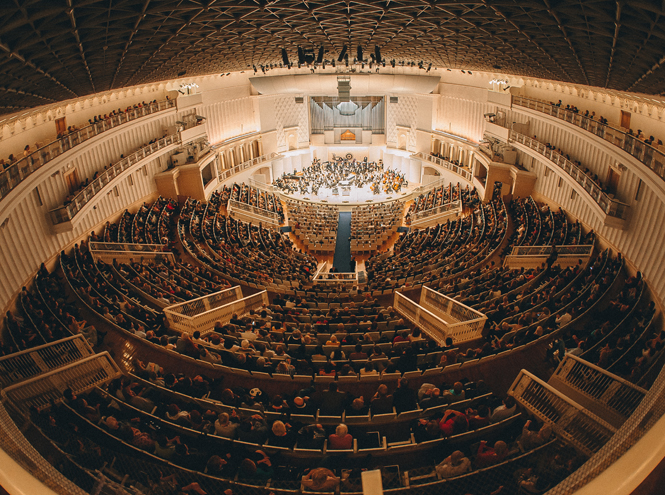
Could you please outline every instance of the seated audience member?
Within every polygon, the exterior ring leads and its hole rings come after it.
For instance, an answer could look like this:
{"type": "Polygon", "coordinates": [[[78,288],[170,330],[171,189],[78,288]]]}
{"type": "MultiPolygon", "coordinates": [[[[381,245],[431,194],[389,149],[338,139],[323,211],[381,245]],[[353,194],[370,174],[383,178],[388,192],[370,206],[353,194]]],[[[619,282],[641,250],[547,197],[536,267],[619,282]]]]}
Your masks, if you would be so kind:
{"type": "Polygon", "coordinates": [[[330,435],[328,438],[328,450],[347,450],[353,448],[353,437],[348,433],[348,429],[346,425],[342,423],[337,426],[335,433],[330,435]]]}
{"type": "Polygon", "coordinates": [[[340,483],[340,478],[336,477],[333,472],[326,468],[320,467],[311,470],[308,474],[302,477],[301,483],[304,488],[308,490],[323,492],[331,492],[336,490],[340,483]]]}
{"type": "Polygon", "coordinates": [[[552,434],[552,429],[551,425],[546,423],[537,431],[533,431],[529,428],[532,426],[532,421],[528,419],[523,428],[522,435],[518,439],[525,451],[531,450],[544,444],[549,441],[552,434]]]}
{"type": "Polygon", "coordinates": [[[460,382],[455,382],[452,389],[450,389],[444,392],[443,395],[446,398],[452,403],[464,400],[465,398],[465,393],[463,384],[460,382]]]}
{"type": "Polygon", "coordinates": [[[360,375],[363,376],[378,375],[379,373],[377,369],[375,364],[371,362],[367,362],[364,367],[360,370],[360,375]]]}
{"type": "Polygon", "coordinates": [[[393,394],[393,405],[398,414],[405,411],[409,411],[417,409],[416,392],[408,387],[409,383],[407,378],[401,378],[399,381],[398,387],[393,394]]]}
{"type": "Polygon", "coordinates": [[[354,360],[364,360],[368,357],[367,353],[362,350],[362,346],[361,344],[357,344],[356,343],[354,352],[353,352],[349,355],[349,359],[354,360]]]}
{"type": "Polygon", "coordinates": [[[342,414],[347,401],[347,397],[345,393],[338,391],[336,382],[330,382],[328,389],[321,394],[321,399],[319,407],[319,411],[321,415],[330,416],[337,416],[342,414]]]}
{"type": "Polygon", "coordinates": [[[476,457],[475,462],[476,467],[480,469],[500,463],[507,457],[508,453],[507,445],[504,441],[500,441],[495,442],[494,447],[487,447],[487,442],[483,440],[480,444],[476,457]]]}
{"type": "Polygon", "coordinates": [[[460,451],[458,449],[436,466],[436,472],[440,478],[450,478],[462,475],[470,470],[471,466],[471,461],[460,451]]]}
{"type": "Polygon", "coordinates": [[[417,443],[435,439],[440,438],[441,432],[438,421],[434,419],[428,420],[421,418],[416,425],[414,429],[414,436],[417,443]]]}
{"type": "Polygon", "coordinates": [[[297,434],[297,440],[299,448],[318,449],[322,449],[326,436],[325,430],[321,424],[311,424],[301,428],[297,434]]]}
{"type": "Polygon", "coordinates": [[[439,423],[440,431],[446,436],[456,435],[465,432],[469,430],[469,423],[465,414],[459,411],[451,410],[446,410],[443,417],[439,423]]]}
{"type": "Polygon", "coordinates": [[[470,408],[466,410],[466,414],[469,421],[469,425],[470,429],[475,429],[490,425],[490,410],[488,406],[482,403],[476,410],[470,408]]]}
{"type": "Polygon", "coordinates": [[[490,423],[496,423],[508,418],[514,415],[517,408],[517,404],[515,400],[512,396],[506,396],[503,400],[503,404],[495,409],[494,410],[490,417],[490,423]]]}
{"type": "Polygon", "coordinates": [[[228,413],[222,411],[218,417],[214,424],[215,434],[219,436],[232,439],[236,437],[236,429],[239,423],[231,422],[230,417],[228,413]]]}
{"type": "Polygon", "coordinates": [[[270,436],[269,434],[269,445],[274,446],[286,447],[288,448],[293,446],[294,442],[294,438],[291,430],[289,425],[279,420],[278,420],[273,423],[270,436]]]}
{"type": "Polygon", "coordinates": [[[439,388],[433,388],[427,390],[419,404],[422,409],[425,409],[449,403],[449,402],[446,398],[441,396],[441,392],[439,388]]]}
{"type": "Polygon", "coordinates": [[[393,396],[388,393],[388,387],[384,384],[380,384],[378,389],[371,401],[371,406],[372,414],[384,414],[393,412],[393,396]]]}
{"type": "Polygon", "coordinates": [[[369,410],[369,406],[365,404],[364,400],[365,399],[361,396],[352,401],[350,405],[346,408],[346,416],[363,416],[368,414],[369,410]]]}

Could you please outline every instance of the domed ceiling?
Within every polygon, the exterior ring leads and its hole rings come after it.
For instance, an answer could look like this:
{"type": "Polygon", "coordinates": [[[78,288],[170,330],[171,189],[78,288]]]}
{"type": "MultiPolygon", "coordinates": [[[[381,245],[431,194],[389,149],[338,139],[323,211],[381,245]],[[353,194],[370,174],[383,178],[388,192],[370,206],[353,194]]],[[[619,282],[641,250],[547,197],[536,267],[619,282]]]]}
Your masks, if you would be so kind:
{"type": "Polygon", "coordinates": [[[432,0],[339,1],[253,0],[164,0],[7,0],[0,2],[0,113],[9,113],[102,91],[180,77],[244,70],[264,70],[284,64],[286,58],[292,65],[309,60],[345,65],[343,49],[351,64],[360,55],[364,61],[422,66],[424,73],[429,67],[489,71],[549,79],[618,90],[661,95],[665,92],[665,25],[662,1],[530,0],[459,2],[432,0]]]}

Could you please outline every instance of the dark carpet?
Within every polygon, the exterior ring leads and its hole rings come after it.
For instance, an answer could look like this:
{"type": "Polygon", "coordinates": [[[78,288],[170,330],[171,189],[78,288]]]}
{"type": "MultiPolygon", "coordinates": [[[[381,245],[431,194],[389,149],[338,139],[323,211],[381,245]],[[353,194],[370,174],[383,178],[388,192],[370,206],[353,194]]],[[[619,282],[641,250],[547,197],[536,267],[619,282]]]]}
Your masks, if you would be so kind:
{"type": "Polygon", "coordinates": [[[339,215],[338,226],[335,251],[333,263],[333,267],[337,269],[338,272],[351,272],[351,266],[350,234],[351,228],[351,212],[341,212],[339,215]]]}

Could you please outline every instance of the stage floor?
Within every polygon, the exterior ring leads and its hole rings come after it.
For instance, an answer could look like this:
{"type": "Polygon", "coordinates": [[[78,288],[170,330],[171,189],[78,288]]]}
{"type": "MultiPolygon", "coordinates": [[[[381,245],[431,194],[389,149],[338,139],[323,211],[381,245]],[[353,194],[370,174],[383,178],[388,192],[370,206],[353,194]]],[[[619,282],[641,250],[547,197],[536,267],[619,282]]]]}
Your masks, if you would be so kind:
{"type": "Polygon", "coordinates": [[[298,192],[292,194],[282,193],[287,197],[299,200],[309,200],[313,202],[325,202],[329,204],[366,204],[370,202],[381,202],[402,199],[409,195],[412,191],[420,185],[409,183],[408,188],[402,188],[400,193],[387,194],[383,193],[375,194],[371,191],[371,186],[366,184],[363,188],[352,187],[348,196],[343,195],[340,187],[339,194],[334,195],[331,189],[323,187],[319,189],[317,195],[311,194],[302,194],[298,192]]]}

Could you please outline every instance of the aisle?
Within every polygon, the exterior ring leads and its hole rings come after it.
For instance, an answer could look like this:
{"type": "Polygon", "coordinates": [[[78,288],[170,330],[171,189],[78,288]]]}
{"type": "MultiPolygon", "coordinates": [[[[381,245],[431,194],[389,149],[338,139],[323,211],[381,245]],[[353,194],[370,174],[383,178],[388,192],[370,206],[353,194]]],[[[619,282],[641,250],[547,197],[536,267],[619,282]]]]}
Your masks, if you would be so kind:
{"type": "Polygon", "coordinates": [[[351,258],[350,242],[351,220],[352,212],[340,212],[339,216],[336,243],[333,265],[337,270],[339,272],[350,272],[351,258]]]}

